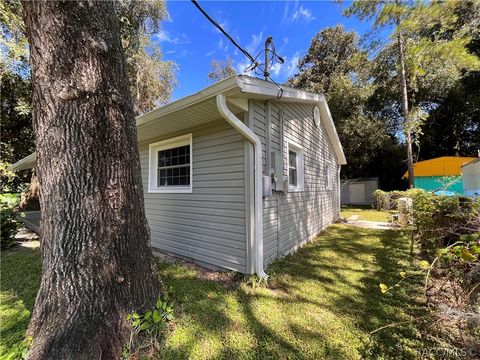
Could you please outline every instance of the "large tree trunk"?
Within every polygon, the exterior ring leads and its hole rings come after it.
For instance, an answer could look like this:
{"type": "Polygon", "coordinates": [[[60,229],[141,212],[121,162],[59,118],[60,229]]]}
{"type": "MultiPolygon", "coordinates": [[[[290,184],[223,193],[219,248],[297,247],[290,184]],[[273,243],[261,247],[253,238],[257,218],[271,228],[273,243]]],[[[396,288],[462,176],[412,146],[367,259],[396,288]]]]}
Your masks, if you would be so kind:
{"type": "Polygon", "coordinates": [[[35,339],[28,359],[118,359],[127,333],[126,313],[132,309],[150,307],[158,297],[159,285],[149,244],[149,233],[144,211],[143,194],[132,102],[125,69],[124,57],[113,3],[108,1],[23,1],[23,8],[30,46],[33,88],[33,118],[37,150],[37,168],[40,187],[40,204],[42,215],[42,280],[28,332],[35,339]]]}
{"type": "Polygon", "coordinates": [[[406,139],[407,151],[407,161],[408,173],[409,189],[414,187],[413,155],[412,142],[412,137],[411,130],[409,126],[409,118],[408,97],[408,93],[406,76],[403,43],[401,34],[399,32],[397,39],[399,54],[398,58],[400,70],[401,101],[402,114],[404,119],[404,126],[406,139]]]}

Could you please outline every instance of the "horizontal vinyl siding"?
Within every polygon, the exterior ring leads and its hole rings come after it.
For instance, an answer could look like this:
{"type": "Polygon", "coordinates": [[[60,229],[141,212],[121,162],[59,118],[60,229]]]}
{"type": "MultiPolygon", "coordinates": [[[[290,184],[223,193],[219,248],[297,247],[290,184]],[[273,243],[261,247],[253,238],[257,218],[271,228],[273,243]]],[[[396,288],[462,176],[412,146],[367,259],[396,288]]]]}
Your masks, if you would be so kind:
{"type": "Polygon", "coordinates": [[[264,204],[263,213],[263,231],[264,253],[264,262],[267,264],[273,260],[278,257],[278,217],[277,200],[274,196],[269,198],[265,198],[263,204],[264,204]]]}
{"type": "MultiPolygon", "coordinates": [[[[333,148],[322,123],[319,128],[315,126],[313,119],[313,105],[299,104],[274,104],[273,108],[278,111],[281,107],[284,112],[284,158],[286,154],[286,146],[288,139],[301,145],[304,153],[305,185],[303,192],[290,192],[282,199],[279,211],[280,216],[279,239],[279,254],[285,254],[291,251],[321,231],[339,217],[339,209],[337,167],[338,163],[333,148]],[[326,190],[326,178],[325,169],[327,162],[331,164],[331,180],[333,185],[331,190],[326,190]]],[[[287,175],[286,160],[284,166],[284,174],[287,175]]]]}
{"type": "MultiPolygon", "coordinates": [[[[281,151],[283,161],[283,176],[287,176],[287,141],[291,140],[301,145],[303,149],[305,166],[304,170],[305,182],[304,192],[274,192],[272,197],[265,198],[263,204],[264,260],[266,265],[276,258],[292,251],[330,224],[339,217],[339,209],[337,167],[337,159],[323,125],[319,128],[314,125],[313,118],[314,105],[310,105],[272,102],[270,109],[270,120],[271,124],[270,135],[270,151],[281,151]],[[331,165],[331,179],[333,186],[331,190],[326,190],[325,167],[327,160],[331,165]],[[283,111],[283,140],[280,117],[280,111],[283,111]]],[[[267,135],[266,103],[258,101],[252,103],[250,109],[253,115],[253,130],[259,137],[262,143],[263,153],[264,174],[267,174],[265,167],[267,155],[266,151],[267,135]]]]}
{"type": "MultiPolygon", "coordinates": [[[[245,167],[244,150],[245,143],[243,137],[229,125],[222,121],[192,132],[193,174],[192,193],[148,193],[148,164],[149,154],[148,143],[139,146],[143,179],[146,215],[151,231],[152,247],[218,266],[246,273],[245,167]]],[[[153,142],[163,139],[157,138],[153,142]]]]}
{"type": "Polygon", "coordinates": [[[253,111],[253,123],[252,128],[254,132],[259,138],[262,144],[262,159],[263,173],[266,174],[266,121],[265,116],[266,110],[266,106],[265,102],[254,101],[256,102],[252,102],[253,105],[249,111],[253,111]]]}

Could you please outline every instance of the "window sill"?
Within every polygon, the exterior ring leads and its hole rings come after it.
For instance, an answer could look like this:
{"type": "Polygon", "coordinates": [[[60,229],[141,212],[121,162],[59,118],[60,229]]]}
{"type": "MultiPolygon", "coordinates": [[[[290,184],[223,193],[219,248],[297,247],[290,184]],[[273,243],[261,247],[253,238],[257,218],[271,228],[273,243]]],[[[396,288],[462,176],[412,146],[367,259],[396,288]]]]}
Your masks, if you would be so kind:
{"type": "Polygon", "coordinates": [[[293,187],[289,185],[288,190],[288,192],[303,192],[304,190],[304,188],[302,187],[293,187]]]}
{"type": "Polygon", "coordinates": [[[170,187],[166,188],[156,188],[150,189],[149,188],[148,193],[192,193],[193,191],[191,187],[170,187]]]}

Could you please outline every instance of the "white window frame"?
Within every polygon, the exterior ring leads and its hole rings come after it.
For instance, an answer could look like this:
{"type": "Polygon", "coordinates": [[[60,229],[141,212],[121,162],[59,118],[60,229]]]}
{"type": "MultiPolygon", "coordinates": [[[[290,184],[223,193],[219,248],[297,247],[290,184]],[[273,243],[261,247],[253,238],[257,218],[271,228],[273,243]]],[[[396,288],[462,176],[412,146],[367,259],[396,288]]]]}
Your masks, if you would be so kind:
{"type": "Polygon", "coordinates": [[[328,190],[333,190],[332,168],[332,166],[330,163],[326,163],[325,168],[325,189],[328,190]]]}
{"type": "Polygon", "coordinates": [[[297,143],[291,140],[287,140],[287,150],[286,159],[288,190],[290,192],[299,192],[304,191],[304,151],[302,147],[297,143]],[[297,182],[296,186],[290,184],[289,173],[289,154],[291,150],[296,153],[297,182]]]}
{"type": "Polygon", "coordinates": [[[149,145],[149,165],[148,188],[148,193],[192,193],[193,176],[193,161],[192,138],[192,133],[168,139],[153,143],[149,145]],[[179,147],[187,145],[190,145],[190,186],[157,186],[158,182],[158,152],[167,149],[179,147]]]}

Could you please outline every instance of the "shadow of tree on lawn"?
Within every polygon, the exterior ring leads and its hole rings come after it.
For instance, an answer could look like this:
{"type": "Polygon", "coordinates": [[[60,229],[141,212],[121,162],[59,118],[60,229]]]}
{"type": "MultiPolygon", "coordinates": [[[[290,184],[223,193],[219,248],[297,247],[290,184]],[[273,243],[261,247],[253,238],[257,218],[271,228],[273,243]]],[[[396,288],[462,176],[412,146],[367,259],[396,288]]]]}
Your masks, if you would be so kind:
{"type": "Polygon", "coordinates": [[[194,273],[187,274],[179,267],[173,276],[169,267],[164,267],[163,279],[179,303],[180,311],[178,327],[167,342],[163,357],[174,359],[198,358],[227,359],[300,359],[415,358],[415,349],[424,346],[414,325],[409,323],[389,328],[371,335],[371,331],[391,323],[404,321],[424,310],[421,303],[416,300],[420,294],[416,282],[408,283],[390,293],[380,294],[379,283],[394,283],[399,279],[399,271],[405,270],[410,265],[409,242],[401,232],[352,228],[344,226],[334,226],[314,241],[295,253],[272,263],[268,270],[271,275],[267,287],[254,289],[239,281],[236,286],[226,289],[210,281],[199,280],[194,273]],[[209,299],[208,292],[214,294],[209,299]]]}
{"type": "MultiPolygon", "coordinates": [[[[194,268],[178,264],[159,263],[160,274],[167,290],[174,300],[176,317],[174,328],[157,357],[167,359],[344,359],[374,358],[395,359],[415,358],[415,349],[425,345],[415,325],[408,323],[385,329],[372,335],[371,331],[392,323],[405,321],[424,311],[420,300],[420,287],[412,281],[386,294],[379,292],[379,283],[394,284],[399,278],[399,272],[408,268],[410,263],[409,242],[401,232],[361,229],[336,225],[295,253],[271,263],[267,273],[272,274],[266,287],[253,288],[241,279],[226,287],[214,281],[201,278],[194,268]]],[[[23,338],[33,307],[40,281],[41,267],[39,249],[19,249],[2,254],[1,272],[2,276],[2,325],[2,351],[23,338]]]]}

